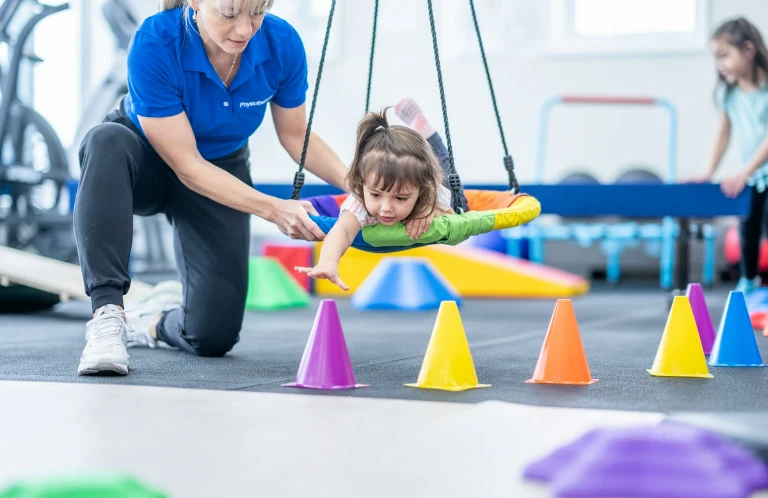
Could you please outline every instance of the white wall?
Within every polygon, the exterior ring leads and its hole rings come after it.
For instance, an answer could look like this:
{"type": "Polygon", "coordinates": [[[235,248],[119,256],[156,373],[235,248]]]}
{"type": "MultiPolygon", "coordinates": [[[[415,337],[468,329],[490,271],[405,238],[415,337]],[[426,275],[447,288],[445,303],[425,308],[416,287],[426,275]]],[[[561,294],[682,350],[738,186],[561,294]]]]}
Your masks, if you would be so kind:
{"type": "MultiPolygon", "coordinates": [[[[679,170],[681,175],[695,174],[705,166],[716,124],[711,95],[715,79],[714,64],[708,53],[687,56],[629,57],[529,58],[496,57],[489,59],[507,140],[521,181],[533,180],[540,107],[549,96],[568,93],[647,95],[669,98],[679,113],[679,170]]],[[[545,179],[555,181],[572,168],[582,165],[603,181],[611,181],[627,164],[644,163],[664,175],[667,163],[667,114],[661,109],[585,107],[558,107],[552,115],[545,179]]],[[[452,62],[442,59],[456,164],[465,183],[506,181],[501,161],[502,151],[479,57],[471,61],[452,62]]],[[[343,59],[324,70],[314,128],[329,142],[346,162],[352,157],[355,124],[363,110],[372,2],[338,2],[345,14],[343,59]]],[[[416,14],[415,32],[379,32],[372,107],[388,105],[407,95],[416,98],[439,129],[443,129],[426,7],[406,9],[416,14]]],[[[254,137],[254,177],[257,181],[290,182],[293,166],[275,144],[273,131],[265,125],[254,137]]],[[[712,0],[710,21],[713,27],[726,18],[744,14],[768,34],[768,5],[762,0],[712,0]]],[[[732,147],[721,170],[732,170],[740,165],[732,147]]]]}
{"type": "MultiPolygon", "coordinates": [[[[705,167],[716,123],[711,95],[715,79],[714,63],[708,52],[690,55],[556,58],[517,56],[490,57],[489,61],[507,138],[521,182],[533,180],[540,107],[549,96],[561,94],[599,94],[657,96],[671,100],[679,114],[679,174],[695,174],[705,167]]],[[[644,164],[664,176],[667,166],[667,115],[662,109],[585,107],[558,107],[552,115],[545,180],[554,181],[577,166],[608,182],[630,164],[644,164]]],[[[426,3],[409,0],[382,1],[371,107],[380,108],[408,95],[420,103],[438,130],[443,130],[426,3]]],[[[341,55],[325,68],[313,127],[347,163],[352,157],[356,123],[363,113],[373,1],[340,1],[332,38],[341,37],[341,55]]],[[[454,60],[444,56],[442,62],[456,163],[464,183],[505,183],[501,146],[479,57],[454,60]]],[[[291,183],[295,165],[278,144],[269,118],[252,139],[253,175],[255,182],[291,183]]],[[[745,14],[768,36],[768,4],[763,0],[711,0],[710,24],[713,28],[726,18],[745,14]]],[[[732,146],[720,173],[738,168],[740,162],[732,146]]],[[[145,14],[154,12],[155,0],[141,0],[136,6],[145,14]]],[[[312,94],[318,60],[311,60],[309,100],[312,94]]],[[[108,65],[101,51],[94,60],[94,74],[98,74],[98,67],[108,65]]],[[[95,42],[98,51],[111,45],[95,42]]]]}

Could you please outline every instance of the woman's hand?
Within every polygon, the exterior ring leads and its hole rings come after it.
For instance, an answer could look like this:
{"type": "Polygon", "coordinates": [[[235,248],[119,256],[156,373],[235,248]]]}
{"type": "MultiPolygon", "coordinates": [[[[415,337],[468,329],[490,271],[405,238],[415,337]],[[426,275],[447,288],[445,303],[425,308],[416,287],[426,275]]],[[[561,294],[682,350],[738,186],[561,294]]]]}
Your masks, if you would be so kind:
{"type": "Polygon", "coordinates": [[[405,224],[406,230],[406,234],[412,239],[418,239],[422,235],[428,231],[432,224],[436,213],[434,211],[425,217],[410,220],[405,224]]]}
{"type": "Polygon", "coordinates": [[[735,198],[742,192],[745,187],[750,175],[742,171],[726,178],[721,183],[721,191],[728,197],[735,198]]]}
{"type": "Polygon", "coordinates": [[[276,225],[280,231],[293,239],[300,239],[310,241],[317,241],[325,239],[325,235],[316,224],[310,219],[308,214],[317,215],[317,213],[310,201],[301,201],[277,199],[268,220],[276,225]]]}
{"type": "Polygon", "coordinates": [[[349,288],[340,278],[338,274],[338,267],[330,263],[320,262],[314,268],[302,267],[297,266],[294,269],[299,272],[307,275],[312,278],[322,278],[327,279],[345,291],[349,290],[349,288]]]}

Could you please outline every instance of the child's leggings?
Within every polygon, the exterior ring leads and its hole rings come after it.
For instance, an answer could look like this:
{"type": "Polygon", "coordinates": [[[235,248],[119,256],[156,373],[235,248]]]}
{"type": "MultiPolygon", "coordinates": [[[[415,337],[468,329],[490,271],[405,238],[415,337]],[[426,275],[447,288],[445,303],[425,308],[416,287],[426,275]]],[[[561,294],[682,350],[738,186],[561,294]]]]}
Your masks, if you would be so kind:
{"type": "MultiPolygon", "coordinates": [[[[444,174],[444,180],[443,184],[446,188],[450,189],[448,182],[448,176],[450,173],[450,161],[448,151],[439,134],[436,132],[427,139],[433,151],[436,155],[439,161],[444,174]]],[[[464,188],[462,184],[460,193],[462,205],[465,212],[469,210],[469,209],[466,197],[464,193],[464,188]]]]}
{"type": "Polygon", "coordinates": [[[758,272],[758,262],[761,237],[766,228],[766,224],[768,217],[765,212],[766,206],[766,199],[768,196],[768,189],[762,192],[758,192],[754,186],[751,186],[752,194],[750,212],[747,218],[742,221],[740,225],[741,247],[742,252],[740,263],[741,276],[751,280],[757,276],[758,272]]]}

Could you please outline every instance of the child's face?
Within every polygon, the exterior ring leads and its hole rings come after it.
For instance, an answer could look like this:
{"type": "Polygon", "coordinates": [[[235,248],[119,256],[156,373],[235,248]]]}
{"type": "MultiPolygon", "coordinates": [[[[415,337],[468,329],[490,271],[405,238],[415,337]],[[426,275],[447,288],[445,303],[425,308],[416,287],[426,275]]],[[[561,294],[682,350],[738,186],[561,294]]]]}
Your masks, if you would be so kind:
{"type": "Polygon", "coordinates": [[[368,212],[379,220],[381,224],[388,226],[395,225],[410,215],[418,198],[419,193],[418,189],[408,186],[401,186],[397,192],[386,191],[372,187],[368,182],[364,187],[364,200],[365,206],[368,212]]]}
{"type": "Polygon", "coordinates": [[[730,83],[734,83],[740,79],[746,79],[750,77],[752,65],[752,54],[750,49],[740,49],[724,40],[716,39],[711,42],[711,49],[714,57],[717,63],[718,70],[723,77],[730,83]]]}

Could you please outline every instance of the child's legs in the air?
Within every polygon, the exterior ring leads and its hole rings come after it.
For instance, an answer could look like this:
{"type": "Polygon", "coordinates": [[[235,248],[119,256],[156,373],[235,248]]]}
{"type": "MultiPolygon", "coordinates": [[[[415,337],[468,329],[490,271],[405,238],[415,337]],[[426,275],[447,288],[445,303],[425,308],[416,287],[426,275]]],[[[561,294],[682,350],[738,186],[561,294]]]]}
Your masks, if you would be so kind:
{"type": "MultiPolygon", "coordinates": [[[[450,172],[450,160],[448,151],[440,135],[436,132],[431,135],[427,140],[440,163],[444,176],[443,186],[450,189],[448,179],[450,172]]],[[[462,205],[465,212],[469,210],[467,199],[464,193],[464,188],[462,184],[460,192],[462,205]]]]}
{"type": "Polygon", "coordinates": [[[768,190],[759,193],[754,187],[746,187],[752,189],[752,195],[750,212],[747,218],[741,221],[740,226],[741,248],[741,257],[740,264],[741,276],[735,290],[741,292],[748,293],[760,286],[760,280],[758,276],[758,268],[759,248],[765,222],[766,197],[768,196],[768,190]]]}
{"type": "MultiPolygon", "coordinates": [[[[433,128],[420,108],[413,99],[402,99],[395,107],[398,117],[427,140],[438,159],[444,174],[443,186],[450,189],[449,184],[448,177],[450,173],[450,159],[448,151],[441,137],[433,128]]],[[[460,193],[461,200],[464,211],[468,211],[468,203],[462,186],[460,193]]]]}

